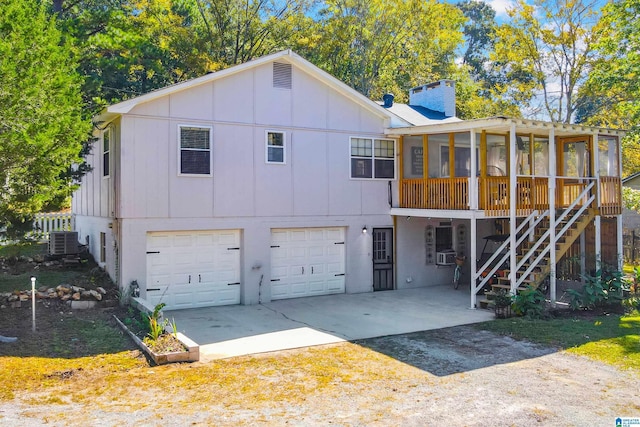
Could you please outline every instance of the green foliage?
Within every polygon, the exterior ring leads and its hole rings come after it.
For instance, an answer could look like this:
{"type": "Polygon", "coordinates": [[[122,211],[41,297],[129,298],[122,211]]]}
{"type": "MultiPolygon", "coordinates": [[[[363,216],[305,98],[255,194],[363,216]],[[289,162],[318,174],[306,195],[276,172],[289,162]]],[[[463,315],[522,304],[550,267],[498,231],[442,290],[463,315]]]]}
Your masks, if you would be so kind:
{"type": "Polygon", "coordinates": [[[169,323],[168,319],[161,320],[161,310],[167,305],[164,303],[160,303],[155,306],[153,312],[147,316],[148,318],[149,333],[148,334],[149,338],[153,341],[157,340],[159,336],[163,334],[165,329],[169,323]]]}
{"type": "Polygon", "coordinates": [[[504,289],[497,289],[493,297],[493,300],[495,304],[495,307],[507,307],[512,304],[513,300],[513,296],[509,292],[504,289]]]}
{"type": "Polygon", "coordinates": [[[596,271],[595,275],[591,276],[585,276],[585,283],[580,291],[571,289],[567,291],[571,297],[570,306],[574,309],[590,309],[607,304],[620,304],[623,297],[623,292],[625,284],[622,276],[622,272],[604,267],[596,271]]]}
{"type": "Polygon", "coordinates": [[[538,289],[528,285],[526,290],[520,291],[514,298],[512,306],[513,309],[516,314],[522,316],[526,316],[530,318],[541,318],[543,313],[545,298],[544,294],[538,289]]]}
{"type": "Polygon", "coordinates": [[[623,206],[628,209],[640,212],[640,191],[627,187],[622,186],[622,194],[623,206]]]}
{"type": "Polygon", "coordinates": [[[592,49],[600,36],[598,16],[593,4],[582,0],[550,2],[535,0],[533,4],[520,0],[508,11],[510,19],[496,29],[497,40],[491,57],[501,69],[505,79],[495,86],[494,96],[510,99],[518,105],[528,106],[532,114],[539,110],[554,121],[569,123],[573,120],[575,111],[584,101],[585,95],[578,91],[596,60],[592,49]]]}
{"type": "Polygon", "coordinates": [[[32,215],[48,207],[55,207],[66,199],[74,188],[69,170],[73,163],[83,163],[80,154],[83,140],[87,139],[91,126],[89,121],[83,115],[80,88],[82,81],[76,71],[76,64],[70,41],[55,27],[55,20],[48,17],[45,9],[40,3],[23,0],[6,0],[0,10],[0,100],[0,188],[0,228],[8,223],[7,234],[18,235],[31,224],[32,215]]]}

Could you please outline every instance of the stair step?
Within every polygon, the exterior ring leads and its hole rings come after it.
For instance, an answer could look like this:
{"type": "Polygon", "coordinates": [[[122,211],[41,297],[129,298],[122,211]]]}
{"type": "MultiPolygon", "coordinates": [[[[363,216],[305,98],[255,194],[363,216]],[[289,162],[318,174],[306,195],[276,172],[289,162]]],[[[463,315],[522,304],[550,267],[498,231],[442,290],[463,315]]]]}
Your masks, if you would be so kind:
{"type": "Polygon", "coordinates": [[[477,301],[479,305],[480,308],[484,309],[488,309],[492,308],[495,304],[494,302],[486,299],[482,299],[477,301]]]}
{"type": "MultiPolygon", "coordinates": [[[[504,289],[510,290],[511,287],[510,284],[495,284],[490,286],[493,288],[504,289]]],[[[521,286],[516,289],[518,291],[523,291],[527,289],[526,287],[521,286]]]]}

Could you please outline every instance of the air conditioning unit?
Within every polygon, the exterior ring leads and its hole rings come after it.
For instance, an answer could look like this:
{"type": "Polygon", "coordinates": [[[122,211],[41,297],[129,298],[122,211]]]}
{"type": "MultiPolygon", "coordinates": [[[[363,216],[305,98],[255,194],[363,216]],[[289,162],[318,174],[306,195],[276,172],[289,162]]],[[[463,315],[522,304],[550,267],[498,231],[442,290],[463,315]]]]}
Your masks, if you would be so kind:
{"type": "Polygon", "coordinates": [[[452,250],[447,251],[437,252],[436,263],[438,265],[453,265],[455,264],[456,252],[452,250]]]}
{"type": "Polygon", "coordinates": [[[51,232],[49,235],[49,253],[52,255],[75,255],[79,253],[78,237],[78,233],[74,231],[66,231],[62,232],[51,232]]]}

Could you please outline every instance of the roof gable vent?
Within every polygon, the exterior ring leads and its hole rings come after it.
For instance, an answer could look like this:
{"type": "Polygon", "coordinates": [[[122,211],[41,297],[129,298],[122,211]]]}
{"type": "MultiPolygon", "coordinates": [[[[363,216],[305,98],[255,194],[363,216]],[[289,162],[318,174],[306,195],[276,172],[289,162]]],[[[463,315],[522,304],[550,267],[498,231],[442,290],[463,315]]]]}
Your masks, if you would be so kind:
{"type": "Polygon", "coordinates": [[[273,62],[273,88],[291,89],[292,85],[292,65],[285,63],[273,62]]]}

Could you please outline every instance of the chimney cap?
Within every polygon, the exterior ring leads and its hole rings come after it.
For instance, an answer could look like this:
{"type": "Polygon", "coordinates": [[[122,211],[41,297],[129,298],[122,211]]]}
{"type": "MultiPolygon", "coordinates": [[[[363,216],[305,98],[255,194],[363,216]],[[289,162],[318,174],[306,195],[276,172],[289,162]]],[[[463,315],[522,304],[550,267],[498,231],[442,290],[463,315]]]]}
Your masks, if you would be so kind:
{"type": "Polygon", "coordinates": [[[394,96],[394,95],[390,93],[385,93],[382,98],[383,100],[383,104],[384,108],[389,108],[393,106],[394,96]]]}

